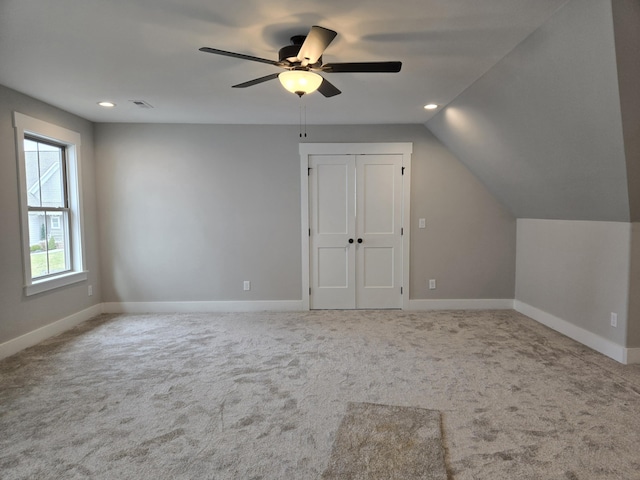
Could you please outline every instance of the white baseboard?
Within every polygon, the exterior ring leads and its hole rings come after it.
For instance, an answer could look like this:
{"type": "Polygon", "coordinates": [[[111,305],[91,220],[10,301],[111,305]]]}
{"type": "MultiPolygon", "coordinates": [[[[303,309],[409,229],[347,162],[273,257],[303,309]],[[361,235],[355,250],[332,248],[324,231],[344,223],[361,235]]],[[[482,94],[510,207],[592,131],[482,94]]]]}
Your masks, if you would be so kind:
{"type": "MultiPolygon", "coordinates": [[[[221,301],[199,302],[114,302],[98,304],[64,318],[4,343],[0,344],[0,360],[74,327],[102,313],[176,313],[277,311],[294,311],[303,310],[303,300],[290,301],[221,301]]],[[[555,316],[517,300],[505,299],[409,300],[408,310],[414,311],[429,310],[448,310],[513,309],[623,364],[640,364],[640,348],[626,348],[555,316]]]]}
{"type": "Polygon", "coordinates": [[[514,309],[519,312],[554,330],[559,332],[580,343],[621,363],[625,364],[640,363],[640,348],[630,349],[615,343],[598,335],[560,318],[520,301],[514,300],[514,309]]]}
{"type": "Polygon", "coordinates": [[[302,300],[293,300],[289,301],[205,301],[183,302],[111,302],[103,304],[103,313],[193,313],[216,312],[245,312],[268,311],[297,311],[303,309],[302,300]]]}
{"type": "Polygon", "coordinates": [[[35,345],[49,338],[59,334],[76,326],[83,322],[92,318],[102,313],[102,304],[98,304],[47,325],[25,334],[21,336],[0,344],[0,359],[8,357],[22,350],[35,345]]]}
{"type": "Polygon", "coordinates": [[[409,299],[407,310],[413,311],[434,310],[505,310],[514,308],[514,303],[513,299],[439,299],[435,300],[421,299],[409,299]]]}

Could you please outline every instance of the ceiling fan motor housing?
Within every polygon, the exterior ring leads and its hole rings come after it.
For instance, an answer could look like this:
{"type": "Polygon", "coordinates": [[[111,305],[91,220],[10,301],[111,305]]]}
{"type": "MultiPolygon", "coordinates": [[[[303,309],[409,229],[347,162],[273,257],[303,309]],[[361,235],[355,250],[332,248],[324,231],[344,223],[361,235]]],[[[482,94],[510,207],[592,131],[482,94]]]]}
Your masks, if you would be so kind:
{"type": "MultiPolygon", "coordinates": [[[[283,46],[279,51],[279,62],[283,62],[293,64],[292,67],[301,62],[297,58],[301,47],[307,37],[304,35],[298,35],[291,37],[291,45],[283,46]]],[[[311,67],[318,67],[322,65],[322,57],[320,57],[317,62],[313,65],[308,65],[311,67]]]]}
{"type": "Polygon", "coordinates": [[[286,61],[293,62],[297,61],[297,56],[300,49],[301,45],[289,45],[282,47],[279,51],[279,61],[281,62],[286,61]]]}

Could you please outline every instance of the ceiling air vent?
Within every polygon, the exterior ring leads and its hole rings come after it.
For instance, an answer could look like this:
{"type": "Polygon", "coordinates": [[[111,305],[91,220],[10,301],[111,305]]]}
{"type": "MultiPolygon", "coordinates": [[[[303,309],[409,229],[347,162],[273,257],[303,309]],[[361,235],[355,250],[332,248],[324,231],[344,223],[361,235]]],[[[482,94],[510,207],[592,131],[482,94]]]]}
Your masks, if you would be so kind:
{"type": "Polygon", "coordinates": [[[140,108],[146,109],[155,108],[147,102],[142,100],[130,100],[133,104],[140,108]]]}

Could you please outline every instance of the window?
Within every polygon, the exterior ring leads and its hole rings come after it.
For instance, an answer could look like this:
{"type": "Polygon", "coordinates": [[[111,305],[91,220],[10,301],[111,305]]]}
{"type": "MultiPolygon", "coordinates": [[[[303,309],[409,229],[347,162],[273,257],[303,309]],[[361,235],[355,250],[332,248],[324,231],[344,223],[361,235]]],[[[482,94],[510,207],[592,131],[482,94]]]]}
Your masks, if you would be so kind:
{"type": "Polygon", "coordinates": [[[69,210],[68,206],[66,170],[66,147],[43,141],[25,134],[24,141],[24,150],[26,181],[31,278],[35,279],[70,271],[68,232],[69,210]],[[65,226],[64,230],[59,229],[62,222],[65,226]]]}
{"type": "Polygon", "coordinates": [[[53,230],[57,230],[61,228],[60,220],[60,216],[56,215],[51,215],[50,222],[51,220],[51,229],[53,230]]]}
{"type": "Polygon", "coordinates": [[[84,261],[82,237],[79,159],[80,135],[73,131],[14,112],[18,160],[25,283],[25,294],[30,295],[85,280],[84,261]]]}

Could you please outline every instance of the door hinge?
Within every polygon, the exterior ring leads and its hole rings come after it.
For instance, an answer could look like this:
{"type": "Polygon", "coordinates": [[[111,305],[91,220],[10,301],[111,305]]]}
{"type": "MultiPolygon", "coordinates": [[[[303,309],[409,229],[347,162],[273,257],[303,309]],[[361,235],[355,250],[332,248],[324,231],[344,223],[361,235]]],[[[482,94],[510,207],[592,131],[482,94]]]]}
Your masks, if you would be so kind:
{"type": "Polygon", "coordinates": [[[400,292],[402,296],[403,293],[403,287],[400,287],[400,292]]]}
{"type": "Polygon", "coordinates": [[[401,174],[404,175],[405,168],[404,165],[401,169],[401,174]]]}
{"type": "Polygon", "coordinates": [[[309,227],[309,237],[311,237],[311,230],[309,227]]]}
{"type": "Polygon", "coordinates": [[[403,229],[401,226],[401,236],[403,236],[403,229]]]}
{"type": "Polygon", "coordinates": [[[311,287],[309,287],[309,295],[311,295],[311,287]]]}
{"type": "Polygon", "coordinates": [[[310,175],[311,167],[308,167],[308,177],[310,175]]]}

